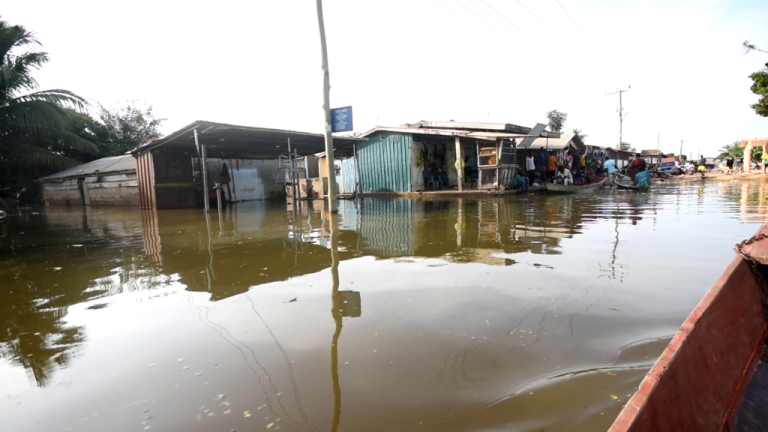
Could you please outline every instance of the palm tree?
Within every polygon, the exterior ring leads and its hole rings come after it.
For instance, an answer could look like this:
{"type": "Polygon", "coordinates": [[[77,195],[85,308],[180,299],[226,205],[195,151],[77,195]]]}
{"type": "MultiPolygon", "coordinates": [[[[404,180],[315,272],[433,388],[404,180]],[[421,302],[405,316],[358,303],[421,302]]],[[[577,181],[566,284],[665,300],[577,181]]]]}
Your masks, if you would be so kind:
{"type": "Polygon", "coordinates": [[[721,160],[730,157],[738,158],[743,156],[744,149],[740,145],[740,141],[736,141],[731,144],[721,147],[720,153],[717,157],[718,160],[721,160]]]}
{"type": "Polygon", "coordinates": [[[66,108],[84,109],[87,104],[83,98],[67,90],[54,90],[36,91],[38,85],[31,73],[50,60],[47,53],[30,49],[35,45],[42,46],[31,32],[19,25],[13,26],[0,19],[0,157],[17,165],[34,167],[43,166],[60,169],[79,163],[73,157],[85,154],[94,154],[99,151],[94,144],[70,132],[66,108]]]}

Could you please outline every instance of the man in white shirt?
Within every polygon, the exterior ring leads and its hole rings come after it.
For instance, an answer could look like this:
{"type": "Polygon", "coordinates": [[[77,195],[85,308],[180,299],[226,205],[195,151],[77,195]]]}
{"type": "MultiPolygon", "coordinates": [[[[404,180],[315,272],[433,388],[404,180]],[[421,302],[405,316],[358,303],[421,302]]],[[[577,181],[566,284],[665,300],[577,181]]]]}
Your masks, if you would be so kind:
{"type": "Polygon", "coordinates": [[[535,181],[535,164],[534,157],[529,150],[526,155],[526,168],[529,181],[529,185],[533,185],[535,181]]]}
{"type": "Polygon", "coordinates": [[[558,168],[557,177],[563,179],[563,184],[566,185],[572,185],[573,183],[573,177],[571,171],[567,168],[566,168],[562,165],[561,164],[558,168]]]}

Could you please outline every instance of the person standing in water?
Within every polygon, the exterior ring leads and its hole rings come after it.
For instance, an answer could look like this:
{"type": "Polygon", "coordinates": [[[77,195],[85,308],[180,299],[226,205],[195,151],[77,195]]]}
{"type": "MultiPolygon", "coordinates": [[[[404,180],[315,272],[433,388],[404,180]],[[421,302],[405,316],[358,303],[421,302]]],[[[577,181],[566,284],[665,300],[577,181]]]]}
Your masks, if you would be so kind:
{"type": "Polygon", "coordinates": [[[548,179],[553,180],[554,180],[555,175],[557,168],[557,159],[553,152],[551,150],[550,153],[548,167],[548,171],[547,175],[548,179]]]}
{"type": "Polygon", "coordinates": [[[611,187],[613,187],[616,168],[615,162],[612,158],[608,157],[604,162],[603,166],[607,173],[607,184],[611,187]]]}
{"type": "Polygon", "coordinates": [[[526,155],[526,167],[529,183],[529,185],[533,185],[535,181],[535,162],[532,154],[529,150],[526,155]]]}

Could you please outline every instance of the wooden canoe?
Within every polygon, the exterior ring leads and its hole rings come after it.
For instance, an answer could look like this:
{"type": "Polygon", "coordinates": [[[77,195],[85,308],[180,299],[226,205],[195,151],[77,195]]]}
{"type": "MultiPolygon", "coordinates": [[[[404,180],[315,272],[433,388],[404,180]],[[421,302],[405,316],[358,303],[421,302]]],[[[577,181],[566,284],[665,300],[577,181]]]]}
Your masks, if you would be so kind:
{"type": "MultiPolygon", "coordinates": [[[[738,254],[689,316],[641,383],[636,394],[630,399],[608,432],[695,431],[736,431],[749,432],[763,430],[768,421],[768,412],[765,408],[768,398],[768,364],[761,356],[768,328],[761,303],[762,293],[757,278],[746,259],[738,254]]],[[[768,237],[746,247],[745,251],[762,264],[768,264],[768,237]]],[[[768,235],[768,225],[764,225],[756,233],[768,235]]]]}
{"type": "Polygon", "coordinates": [[[651,187],[642,187],[635,184],[631,179],[631,177],[618,174],[615,182],[618,189],[640,191],[644,192],[649,190],[651,187]]]}
{"type": "Polygon", "coordinates": [[[597,190],[602,188],[605,182],[605,178],[599,182],[586,185],[566,185],[550,183],[543,183],[548,193],[555,194],[570,194],[590,192],[597,190]]]}

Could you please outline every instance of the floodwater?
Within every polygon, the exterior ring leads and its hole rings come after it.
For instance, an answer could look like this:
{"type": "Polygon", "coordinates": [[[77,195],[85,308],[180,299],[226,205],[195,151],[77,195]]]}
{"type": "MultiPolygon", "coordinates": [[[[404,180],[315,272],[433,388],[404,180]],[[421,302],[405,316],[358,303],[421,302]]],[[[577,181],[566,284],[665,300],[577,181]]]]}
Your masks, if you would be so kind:
{"type": "Polygon", "coordinates": [[[508,196],[495,198],[383,199],[341,202],[338,217],[323,212],[320,203],[294,211],[281,202],[244,202],[207,221],[201,210],[146,212],[122,209],[53,208],[25,210],[0,223],[0,417],[3,431],[498,431],[605,431],[685,318],[733,258],[733,244],[752,235],[767,216],[768,183],[735,182],[660,186],[651,194],[613,193],[577,196],[508,196]]]}

